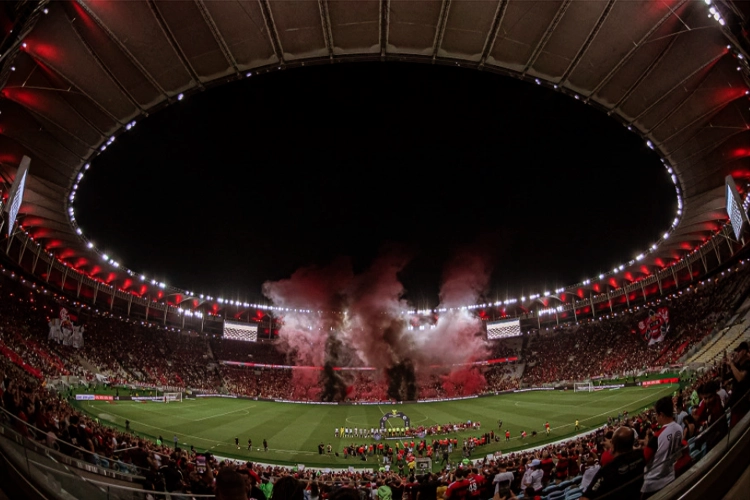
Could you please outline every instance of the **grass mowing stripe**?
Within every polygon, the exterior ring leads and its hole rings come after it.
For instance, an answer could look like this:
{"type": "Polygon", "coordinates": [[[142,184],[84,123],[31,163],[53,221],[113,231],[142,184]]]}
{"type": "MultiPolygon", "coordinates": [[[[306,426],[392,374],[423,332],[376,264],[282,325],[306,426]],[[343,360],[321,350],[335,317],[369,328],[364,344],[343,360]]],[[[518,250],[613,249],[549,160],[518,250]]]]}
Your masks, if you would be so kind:
{"type": "MultiPolygon", "coordinates": [[[[312,405],[229,399],[210,399],[171,404],[118,402],[110,403],[96,401],[73,403],[85,411],[122,427],[125,419],[129,419],[136,431],[153,438],[160,433],[170,438],[173,432],[183,441],[192,442],[198,450],[215,448],[216,453],[241,459],[289,464],[304,463],[309,466],[346,466],[354,461],[316,453],[319,442],[330,443],[335,451],[340,452],[345,445],[371,443],[372,439],[334,437],[333,427],[351,427],[378,428],[381,417],[392,410],[399,410],[409,416],[413,427],[481,420],[484,424],[481,431],[452,433],[451,437],[462,438],[479,435],[492,429],[502,435],[507,428],[512,432],[512,443],[493,443],[481,448],[482,454],[501,450],[505,452],[546,443],[573,436],[574,420],[579,419],[585,432],[605,421],[607,415],[617,415],[618,410],[627,409],[633,413],[675,388],[662,386],[624,388],[614,391],[581,392],[563,391],[528,392],[458,401],[391,405],[312,405]],[[517,437],[522,430],[539,432],[539,436],[520,441],[517,437]],[[256,450],[264,437],[268,438],[270,449],[268,453],[256,450]],[[548,439],[544,434],[543,425],[546,418],[555,432],[548,439]],[[249,437],[253,438],[254,450],[247,450],[246,442],[249,437]],[[501,433],[495,425],[499,417],[505,422],[501,433]],[[234,437],[241,437],[240,451],[234,444],[234,437]],[[107,418],[105,412],[115,416],[107,418]]],[[[390,429],[398,425],[393,422],[389,422],[390,429]]]]}

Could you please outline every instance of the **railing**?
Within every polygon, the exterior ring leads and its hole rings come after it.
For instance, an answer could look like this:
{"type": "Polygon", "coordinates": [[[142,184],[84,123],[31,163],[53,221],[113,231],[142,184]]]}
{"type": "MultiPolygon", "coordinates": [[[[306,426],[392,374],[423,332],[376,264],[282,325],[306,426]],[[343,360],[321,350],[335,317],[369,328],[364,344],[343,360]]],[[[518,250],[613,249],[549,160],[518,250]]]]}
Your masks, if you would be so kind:
{"type": "MultiPolygon", "coordinates": [[[[5,458],[13,464],[15,469],[29,481],[40,495],[46,498],[66,500],[73,498],[97,500],[147,500],[156,498],[182,500],[195,499],[214,499],[214,495],[200,495],[149,491],[137,486],[137,482],[133,482],[133,487],[124,486],[83,476],[84,471],[91,473],[101,473],[101,470],[92,469],[88,463],[82,468],[77,468],[75,462],[71,467],[68,463],[58,461],[61,455],[46,447],[35,446],[33,441],[23,436],[5,424],[0,424],[0,450],[5,458]]],[[[114,477],[107,473],[107,477],[114,477]]]]}
{"type": "MultiPolygon", "coordinates": [[[[122,481],[135,482],[142,480],[147,471],[140,467],[117,460],[99,456],[95,454],[93,462],[89,462],[69,456],[55,449],[43,445],[40,440],[34,438],[38,436],[46,436],[46,432],[18,418],[0,407],[0,433],[7,438],[11,439],[35,452],[48,457],[58,462],[77,469],[122,481]],[[14,426],[18,429],[24,429],[31,437],[25,436],[12,428],[14,426]],[[117,469],[110,468],[116,466],[117,469]]],[[[64,442],[66,446],[80,452],[83,457],[92,455],[89,451],[58,438],[57,441],[64,442]]]]}

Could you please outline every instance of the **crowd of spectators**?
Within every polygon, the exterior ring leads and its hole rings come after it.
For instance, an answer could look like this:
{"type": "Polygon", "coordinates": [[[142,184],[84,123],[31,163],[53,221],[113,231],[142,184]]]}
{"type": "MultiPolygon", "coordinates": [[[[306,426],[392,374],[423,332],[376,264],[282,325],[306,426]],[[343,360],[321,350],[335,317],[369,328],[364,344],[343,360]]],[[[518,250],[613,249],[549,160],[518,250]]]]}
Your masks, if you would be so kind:
{"type": "Polygon", "coordinates": [[[594,320],[562,325],[549,330],[538,330],[530,336],[530,344],[525,348],[523,356],[526,367],[522,381],[529,385],[539,385],[564,381],[586,380],[594,378],[614,378],[627,374],[634,374],[652,367],[666,366],[677,361],[681,355],[726,321],[740,298],[744,297],[750,285],[750,273],[745,265],[732,276],[720,276],[697,286],[692,286],[676,294],[645,307],[638,306],[594,320]],[[669,328],[662,341],[651,345],[642,338],[637,326],[650,312],[659,308],[668,308],[669,328]]]}
{"type": "MultiPolygon", "coordinates": [[[[78,306],[76,321],[85,324],[84,346],[80,349],[47,340],[48,321],[57,316],[64,302],[62,297],[52,297],[31,284],[3,277],[0,284],[0,350],[40,377],[49,379],[72,374],[87,382],[104,377],[112,384],[171,387],[273,399],[320,400],[322,392],[321,371],[317,370],[226,365],[226,361],[274,365],[294,365],[294,353],[281,352],[278,342],[247,342],[161,328],[149,323],[92,311],[89,307],[78,306]]],[[[441,399],[512,390],[522,387],[630,375],[676,362],[682,354],[727,320],[750,285],[750,267],[743,266],[644,306],[638,305],[598,318],[563,324],[550,329],[540,329],[522,337],[487,342],[489,359],[516,357],[516,361],[469,367],[436,368],[416,374],[417,396],[421,399],[441,399]],[[670,320],[663,342],[649,345],[637,331],[637,325],[651,310],[667,307],[670,320]]],[[[345,389],[343,399],[350,401],[372,402],[388,400],[388,381],[381,371],[340,371],[345,389]]]]}

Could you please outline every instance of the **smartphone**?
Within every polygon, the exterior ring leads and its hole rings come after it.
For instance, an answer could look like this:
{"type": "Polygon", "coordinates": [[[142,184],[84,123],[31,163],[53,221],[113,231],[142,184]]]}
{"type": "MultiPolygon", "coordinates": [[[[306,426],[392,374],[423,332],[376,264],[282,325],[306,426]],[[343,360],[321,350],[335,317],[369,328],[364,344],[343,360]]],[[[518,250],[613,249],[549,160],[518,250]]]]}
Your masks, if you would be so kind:
{"type": "Polygon", "coordinates": [[[198,455],[196,458],[196,469],[199,474],[202,474],[206,472],[206,457],[202,455],[198,455]]]}

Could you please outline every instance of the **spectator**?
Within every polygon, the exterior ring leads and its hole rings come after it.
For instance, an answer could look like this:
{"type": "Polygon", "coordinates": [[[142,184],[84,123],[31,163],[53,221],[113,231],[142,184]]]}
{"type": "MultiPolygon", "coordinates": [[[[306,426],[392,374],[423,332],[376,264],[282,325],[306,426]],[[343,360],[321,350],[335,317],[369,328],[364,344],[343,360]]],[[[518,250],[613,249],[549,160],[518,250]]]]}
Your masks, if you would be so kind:
{"type": "Polygon", "coordinates": [[[661,428],[648,443],[644,453],[647,463],[641,492],[644,499],[652,496],[673,481],[675,477],[674,464],[677,458],[677,453],[681,447],[682,437],[682,429],[674,420],[674,410],[672,397],[663,397],[657,401],[654,408],[657,422],[661,428]]]}
{"type": "Polygon", "coordinates": [[[592,500],[606,496],[607,500],[629,500],[639,498],[640,492],[643,485],[643,472],[646,461],[642,451],[633,449],[635,437],[631,429],[624,427],[619,427],[612,437],[613,457],[611,462],[597,470],[587,488],[584,490],[582,500],[592,500]]]}

